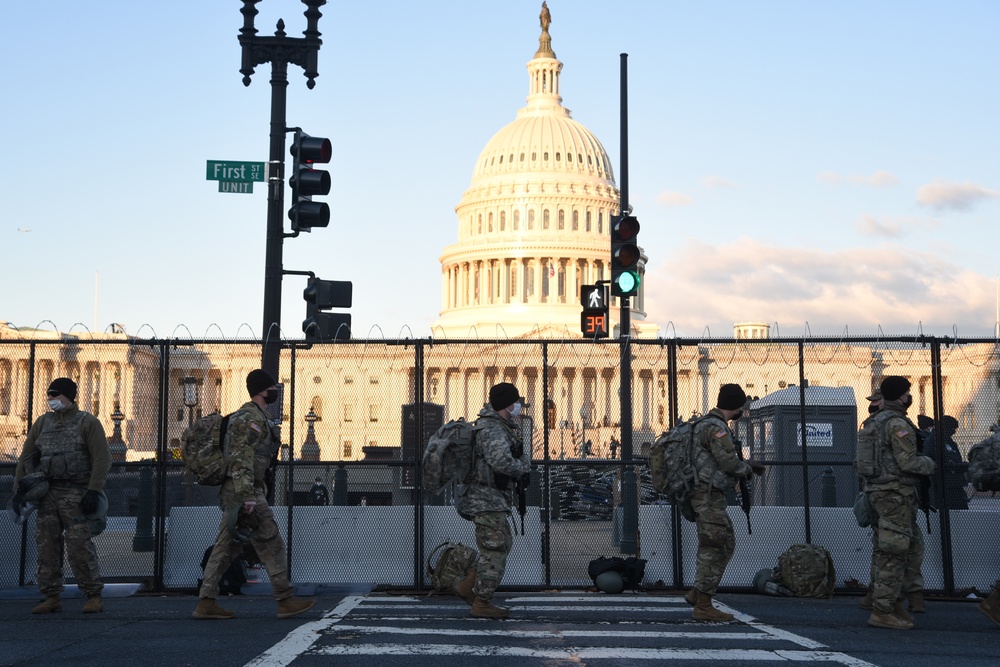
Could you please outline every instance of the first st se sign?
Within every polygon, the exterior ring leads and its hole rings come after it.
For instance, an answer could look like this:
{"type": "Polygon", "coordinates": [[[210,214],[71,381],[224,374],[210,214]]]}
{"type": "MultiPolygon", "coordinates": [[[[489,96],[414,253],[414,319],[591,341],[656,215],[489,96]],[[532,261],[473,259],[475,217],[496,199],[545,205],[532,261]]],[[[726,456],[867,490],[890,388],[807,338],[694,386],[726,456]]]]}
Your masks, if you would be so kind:
{"type": "Polygon", "coordinates": [[[206,179],[219,181],[219,192],[236,193],[253,193],[253,181],[264,182],[266,179],[265,162],[241,162],[208,160],[206,168],[206,179]]]}

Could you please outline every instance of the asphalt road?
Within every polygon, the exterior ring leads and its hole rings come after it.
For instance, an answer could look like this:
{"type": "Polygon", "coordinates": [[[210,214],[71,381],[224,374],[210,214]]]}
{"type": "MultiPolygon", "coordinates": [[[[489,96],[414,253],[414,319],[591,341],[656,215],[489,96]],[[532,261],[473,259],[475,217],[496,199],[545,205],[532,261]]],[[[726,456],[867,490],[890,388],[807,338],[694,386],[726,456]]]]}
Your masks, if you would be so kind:
{"type": "Polygon", "coordinates": [[[858,609],[858,597],[839,596],[829,600],[786,599],[755,595],[724,594],[715,598],[719,606],[736,614],[738,620],[717,625],[691,622],[690,609],[679,594],[605,594],[574,591],[502,594],[500,602],[512,608],[510,621],[468,619],[466,606],[456,597],[377,593],[320,596],[315,607],[298,619],[275,619],[275,604],[269,597],[256,595],[232,597],[220,602],[237,612],[237,618],[229,621],[196,621],[190,616],[198,600],[190,595],[107,597],[104,614],[82,615],[82,598],[65,599],[63,613],[31,616],[34,595],[0,595],[0,665],[145,666],[304,666],[329,664],[371,667],[434,666],[510,667],[512,659],[524,666],[552,667],[559,664],[604,666],[667,663],[678,666],[715,664],[768,666],[802,661],[851,666],[908,667],[934,666],[995,667],[1000,664],[1000,628],[989,621],[972,602],[930,600],[913,631],[880,630],[866,626],[867,612],[858,609]]]}

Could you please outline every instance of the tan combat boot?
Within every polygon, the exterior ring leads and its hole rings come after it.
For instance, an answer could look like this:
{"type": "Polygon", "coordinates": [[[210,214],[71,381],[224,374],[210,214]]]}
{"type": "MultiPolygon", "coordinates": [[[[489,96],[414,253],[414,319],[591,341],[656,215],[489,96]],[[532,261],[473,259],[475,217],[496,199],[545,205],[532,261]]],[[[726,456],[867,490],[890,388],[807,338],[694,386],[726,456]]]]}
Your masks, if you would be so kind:
{"type": "Polygon", "coordinates": [[[913,624],[914,620],[911,614],[906,610],[902,599],[897,599],[894,605],[892,614],[903,621],[913,624]]]}
{"type": "Polygon", "coordinates": [[[915,613],[925,613],[926,610],[924,597],[922,591],[917,591],[912,593],[908,594],[908,601],[909,611],[915,613]]]}
{"type": "Polygon", "coordinates": [[[873,590],[870,585],[865,595],[861,598],[859,602],[859,606],[861,609],[870,610],[873,608],[873,590]]]}
{"type": "Polygon", "coordinates": [[[913,623],[900,618],[892,613],[884,613],[874,608],[867,622],[869,626],[880,628],[906,630],[914,628],[913,623]]]}
{"type": "Polygon", "coordinates": [[[235,612],[225,609],[218,605],[215,599],[211,598],[203,598],[196,609],[193,613],[193,617],[197,619],[218,620],[230,619],[236,616],[235,612]]]}
{"type": "Polygon", "coordinates": [[[695,606],[697,602],[697,589],[693,587],[692,589],[685,594],[684,598],[687,603],[692,606],[695,606]]]}
{"type": "Polygon", "coordinates": [[[82,608],[82,613],[99,613],[103,611],[103,600],[100,594],[88,597],[82,608]]]}
{"type": "Polygon", "coordinates": [[[455,593],[470,606],[474,604],[475,598],[473,592],[473,588],[475,584],[476,576],[476,569],[472,568],[468,570],[467,574],[454,588],[455,593]]]}
{"type": "Polygon", "coordinates": [[[63,611],[62,610],[62,604],[59,596],[51,596],[46,598],[32,609],[31,614],[45,614],[63,611]]]}
{"type": "Polygon", "coordinates": [[[996,624],[1000,627],[1000,586],[995,586],[989,596],[978,605],[979,609],[996,624]]]}
{"type": "Polygon", "coordinates": [[[506,619],[509,615],[509,609],[493,605],[491,601],[483,601],[479,599],[475,599],[470,610],[470,616],[477,618],[498,619],[506,619]]]}
{"type": "Polygon", "coordinates": [[[712,604],[712,596],[706,594],[700,591],[696,591],[697,599],[693,611],[692,618],[697,621],[722,622],[734,620],[734,615],[716,609],[712,604]]]}
{"type": "Polygon", "coordinates": [[[278,601],[278,612],[277,617],[281,619],[294,617],[312,608],[316,602],[315,598],[300,598],[294,596],[278,601]]]}

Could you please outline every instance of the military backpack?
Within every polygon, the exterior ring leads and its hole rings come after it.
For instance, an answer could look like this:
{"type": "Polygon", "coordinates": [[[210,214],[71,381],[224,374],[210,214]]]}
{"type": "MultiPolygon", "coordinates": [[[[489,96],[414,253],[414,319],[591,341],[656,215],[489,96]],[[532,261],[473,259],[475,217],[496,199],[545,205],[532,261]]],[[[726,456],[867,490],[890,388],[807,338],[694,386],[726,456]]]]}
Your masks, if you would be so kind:
{"type": "Polygon", "coordinates": [[[224,439],[231,414],[224,416],[216,411],[197,420],[184,431],[181,437],[181,454],[185,468],[195,476],[198,484],[208,486],[217,486],[222,484],[225,479],[228,461],[224,449],[224,439]]]}
{"type": "Polygon", "coordinates": [[[440,544],[432,550],[428,557],[426,568],[427,574],[435,591],[445,593],[454,591],[456,585],[467,576],[469,570],[475,567],[479,555],[475,550],[460,543],[447,541],[440,544]],[[440,549],[441,553],[435,561],[435,556],[440,549]]]}
{"type": "Polygon", "coordinates": [[[882,474],[880,462],[881,454],[881,434],[884,429],[885,422],[897,414],[890,411],[880,411],[866,419],[858,433],[854,465],[857,473],[861,478],[870,479],[878,477],[882,474]]]}
{"type": "Polygon", "coordinates": [[[655,440],[650,449],[649,462],[653,489],[665,495],[675,504],[682,506],[691,498],[698,480],[698,473],[695,463],[694,427],[703,417],[679,423],[655,440]]]}
{"type": "Polygon", "coordinates": [[[461,418],[445,423],[431,436],[424,451],[422,459],[422,471],[423,487],[427,497],[438,495],[451,481],[463,482],[473,470],[476,423],[461,418]]]}
{"type": "Polygon", "coordinates": [[[811,544],[795,544],[780,555],[775,578],[797,597],[829,598],[833,595],[836,579],[836,574],[831,555],[824,547],[811,544]]]}
{"type": "Polygon", "coordinates": [[[973,446],[968,453],[969,466],[968,471],[968,479],[977,491],[988,491],[995,492],[1000,491],[1000,431],[993,433],[989,438],[973,446]]]}

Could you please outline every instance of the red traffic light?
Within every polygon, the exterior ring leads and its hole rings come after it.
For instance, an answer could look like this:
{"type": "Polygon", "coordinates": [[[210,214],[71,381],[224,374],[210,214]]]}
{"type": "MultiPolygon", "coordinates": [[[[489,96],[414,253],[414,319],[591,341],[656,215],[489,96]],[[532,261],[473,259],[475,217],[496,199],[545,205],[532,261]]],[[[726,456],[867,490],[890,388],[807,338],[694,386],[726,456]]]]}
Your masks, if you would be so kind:
{"type": "Polygon", "coordinates": [[[332,145],[329,138],[313,137],[303,133],[299,135],[297,140],[293,141],[290,151],[292,156],[297,158],[301,163],[328,163],[332,157],[332,145]]]}

